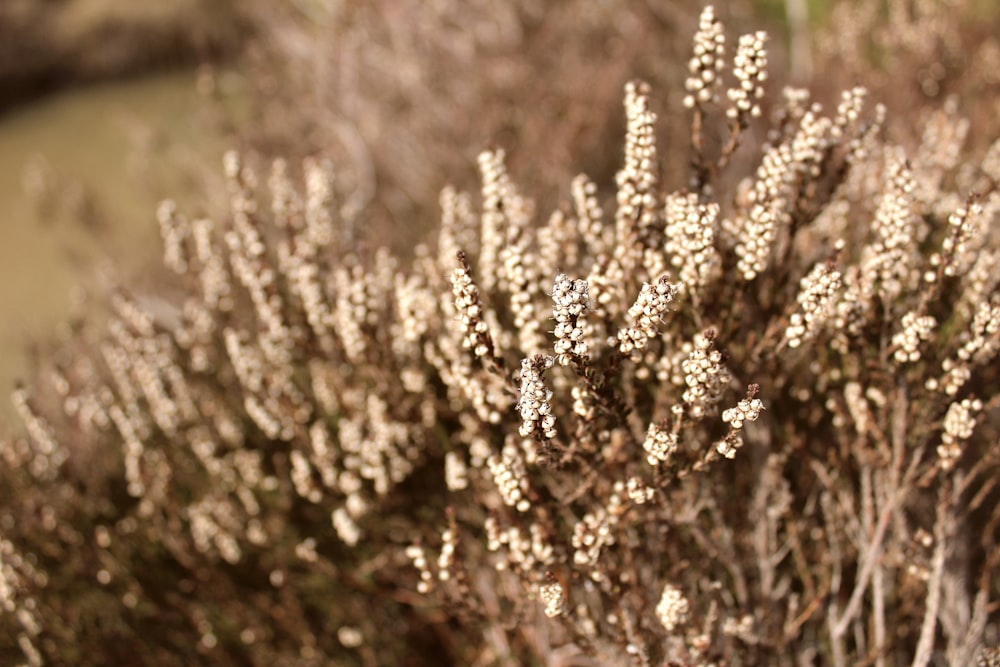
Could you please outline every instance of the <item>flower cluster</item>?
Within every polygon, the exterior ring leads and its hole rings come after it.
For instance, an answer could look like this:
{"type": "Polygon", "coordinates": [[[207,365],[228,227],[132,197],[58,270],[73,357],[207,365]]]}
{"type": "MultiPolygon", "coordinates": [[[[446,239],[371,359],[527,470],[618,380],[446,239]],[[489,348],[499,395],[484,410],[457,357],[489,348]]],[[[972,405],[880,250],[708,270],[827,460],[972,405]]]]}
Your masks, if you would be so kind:
{"type": "Polygon", "coordinates": [[[545,385],[543,378],[544,371],[552,367],[555,358],[537,354],[534,358],[522,359],[520,375],[520,395],[517,406],[521,419],[520,435],[524,437],[534,437],[540,440],[550,440],[556,437],[555,421],[550,400],[553,394],[545,385]]]}
{"type": "Polygon", "coordinates": [[[673,194],[667,196],[665,208],[665,250],[669,257],[671,265],[677,270],[679,280],[678,287],[695,297],[716,277],[722,260],[715,246],[715,229],[720,208],[716,203],[700,204],[696,194],[690,193],[685,195],[673,194]]]}
{"type": "Polygon", "coordinates": [[[971,437],[975,428],[977,421],[976,415],[984,408],[981,400],[973,398],[967,398],[960,401],[953,402],[949,407],[944,419],[944,430],[941,437],[941,443],[937,449],[941,469],[947,471],[953,469],[962,452],[962,443],[971,437]]]}
{"type": "Polygon", "coordinates": [[[688,94],[684,97],[684,106],[690,108],[717,101],[721,81],[720,74],[724,67],[725,37],[721,22],[717,19],[712,5],[707,5],[701,13],[697,30],[694,36],[693,56],[688,64],[688,76],[685,85],[688,94]]]}
{"type": "Polygon", "coordinates": [[[539,597],[545,606],[544,612],[547,617],[552,618],[560,615],[564,613],[566,608],[566,596],[565,591],[562,585],[550,572],[547,576],[547,582],[540,587],[539,592],[539,597]]]}
{"type": "Polygon", "coordinates": [[[913,258],[913,250],[916,239],[912,192],[914,185],[911,172],[900,149],[886,152],[886,187],[880,198],[873,227],[877,235],[874,243],[868,248],[863,268],[869,280],[876,284],[878,293],[885,299],[893,299],[911,282],[910,268],[913,258]]]}
{"type": "Polygon", "coordinates": [[[764,95],[763,84],[767,77],[767,59],[765,45],[767,34],[759,31],[751,34],[742,35],[739,39],[733,66],[733,73],[739,85],[726,91],[732,105],[727,110],[727,115],[741,124],[746,124],[750,116],[756,117],[762,113],[758,102],[764,95]]]}
{"type": "Polygon", "coordinates": [[[615,247],[615,256],[623,271],[630,272],[636,269],[641,261],[641,249],[645,238],[652,233],[657,224],[659,213],[656,190],[658,182],[658,160],[655,141],[654,126],[656,117],[649,107],[649,89],[647,84],[640,82],[630,82],[626,85],[625,104],[627,121],[625,153],[625,166],[616,174],[617,188],[616,232],[618,237],[615,247]]]}
{"type": "Polygon", "coordinates": [[[954,357],[946,359],[942,364],[944,375],[942,379],[930,378],[926,384],[932,390],[940,388],[947,396],[954,396],[971,379],[973,368],[976,364],[991,360],[1000,350],[1000,301],[991,303],[980,303],[976,311],[964,344],[959,348],[954,357]]]}
{"type": "Polygon", "coordinates": [[[682,397],[685,404],[687,414],[694,419],[701,419],[711,412],[721,399],[732,379],[730,372],[725,368],[723,352],[715,348],[716,332],[710,329],[695,336],[691,353],[681,364],[685,375],[684,382],[686,387],[682,397]]]}
{"type": "Polygon", "coordinates": [[[801,346],[803,342],[814,336],[832,314],[834,298],[841,288],[841,273],[832,263],[822,263],[817,265],[801,280],[797,297],[798,309],[789,317],[789,324],[785,331],[785,337],[789,347],[794,348],[801,346]]]}
{"type": "Polygon", "coordinates": [[[552,291],[553,307],[553,318],[556,322],[553,334],[556,340],[554,347],[557,361],[562,365],[568,365],[574,358],[581,359],[587,356],[588,351],[583,320],[583,315],[588,308],[590,300],[587,281],[579,279],[574,281],[564,274],[558,274],[552,291]]]}
{"type": "Polygon", "coordinates": [[[514,508],[519,512],[527,512],[530,507],[530,502],[527,497],[529,488],[524,460],[517,446],[511,442],[507,442],[504,446],[500,456],[492,455],[487,459],[487,465],[503,501],[507,505],[514,508]]]}
{"type": "Polygon", "coordinates": [[[894,359],[899,363],[914,362],[920,359],[919,345],[922,341],[926,341],[930,339],[937,324],[935,317],[927,315],[921,316],[917,311],[911,311],[904,315],[901,322],[901,330],[893,336],[892,343],[895,348],[894,359]]]}
{"type": "Polygon", "coordinates": [[[644,283],[639,295],[628,311],[630,326],[618,332],[618,348],[622,355],[631,356],[634,352],[644,350],[650,340],[658,334],[658,326],[662,321],[677,293],[677,285],[670,283],[668,276],[663,275],[654,284],[644,283]]]}
{"type": "Polygon", "coordinates": [[[974,201],[954,211],[949,217],[948,221],[950,228],[943,240],[940,256],[932,256],[931,261],[932,265],[938,261],[944,265],[943,271],[946,276],[956,276],[968,272],[971,266],[975,263],[982,237],[983,215],[983,206],[979,203],[974,201]]]}
{"type": "Polygon", "coordinates": [[[463,346],[472,350],[476,357],[484,357],[492,353],[492,341],[487,323],[483,316],[483,311],[479,301],[479,294],[478,289],[473,281],[470,270],[464,255],[459,255],[460,266],[454,269],[451,276],[452,289],[455,306],[464,334],[462,341],[463,346]]]}
{"type": "Polygon", "coordinates": [[[405,555],[412,560],[414,566],[420,573],[420,581],[417,585],[418,592],[423,593],[428,593],[434,588],[434,577],[429,567],[425,549],[420,545],[411,545],[405,548],[405,555]]]}
{"type": "Polygon", "coordinates": [[[760,387],[757,385],[749,385],[746,397],[740,400],[735,407],[726,409],[722,414],[722,421],[730,425],[733,430],[738,430],[743,428],[745,422],[749,421],[752,422],[757,420],[764,409],[762,401],[755,397],[760,387]]]}
{"type": "Polygon", "coordinates": [[[690,611],[689,602],[680,589],[668,583],[663,589],[660,599],[656,607],[656,615],[660,622],[668,633],[674,632],[678,627],[686,622],[690,611]]]}
{"type": "Polygon", "coordinates": [[[620,494],[624,489],[624,485],[619,482],[609,499],[607,507],[598,507],[595,511],[587,513],[574,526],[571,543],[574,549],[573,556],[573,563],[587,570],[591,579],[596,582],[605,581],[606,575],[599,563],[602,552],[611,547],[617,542],[617,533],[615,529],[618,523],[622,499],[620,494]]]}
{"type": "Polygon", "coordinates": [[[643,443],[643,448],[647,454],[646,461],[652,466],[668,463],[678,447],[678,440],[677,435],[669,430],[663,425],[654,423],[650,425],[643,443]]]}

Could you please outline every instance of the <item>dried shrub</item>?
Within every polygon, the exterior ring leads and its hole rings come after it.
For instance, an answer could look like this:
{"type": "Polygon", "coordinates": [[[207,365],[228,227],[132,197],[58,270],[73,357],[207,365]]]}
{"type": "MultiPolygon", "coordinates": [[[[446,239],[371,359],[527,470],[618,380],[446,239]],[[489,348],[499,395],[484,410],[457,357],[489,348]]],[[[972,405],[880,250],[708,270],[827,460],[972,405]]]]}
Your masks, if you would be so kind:
{"type": "Polygon", "coordinates": [[[49,359],[42,382],[14,394],[28,434],[6,443],[0,541],[0,650],[30,664],[99,664],[124,660],[149,664],[632,664],[643,665],[900,664],[990,664],[997,625],[997,511],[1000,314],[998,251],[987,238],[1000,204],[996,142],[984,160],[964,157],[961,134],[928,132],[911,153],[886,136],[891,116],[853,87],[829,111],[789,88],[766,113],[766,36],[755,32],[731,41],[708,8],[700,20],[684,85],[690,140],[663,153],[655,138],[654,88],[638,80],[625,85],[625,161],[605,187],[583,174],[572,180],[569,200],[542,221],[509,175],[502,149],[480,154],[480,201],[450,186],[440,194],[440,226],[403,261],[343,217],[329,163],[273,161],[266,178],[234,152],[224,160],[230,210],[224,219],[189,218],[167,202],[159,211],[165,254],[180,293],[141,295],[122,285],[108,297],[104,317],[83,317],[72,346],[49,359]],[[688,165],[678,183],[666,176],[666,162],[688,165]]]}

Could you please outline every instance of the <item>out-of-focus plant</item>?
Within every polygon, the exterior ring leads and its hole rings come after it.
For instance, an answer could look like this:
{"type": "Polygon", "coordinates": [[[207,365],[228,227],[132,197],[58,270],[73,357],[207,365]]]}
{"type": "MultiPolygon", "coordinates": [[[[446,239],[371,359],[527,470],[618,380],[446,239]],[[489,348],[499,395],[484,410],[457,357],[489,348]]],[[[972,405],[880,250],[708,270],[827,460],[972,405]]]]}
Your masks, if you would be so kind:
{"type": "Polygon", "coordinates": [[[988,148],[1000,130],[998,93],[1000,89],[1000,18],[993,3],[974,0],[887,0],[883,1],[851,0],[831,4],[828,21],[816,33],[817,67],[823,71],[829,84],[835,86],[865,85],[893,113],[947,114],[947,119],[902,126],[895,129],[899,141],[914,147],[921,137],[912,135],[915,129],[927,127],[926,131],[967,133],[970,122],[977,131],[965,140],[967,150],[980,154],[988,148]]]}
{"type": "MultiPolygon", "coordinates": [[[[552,3],[482,0],[409,4],[380,0],[365,3],[304,3],[258,7],[261,21],[270,27],[251,54],[252,132],[243,133],[248,147],[293,159],[320,152],[334,159],[341,187],[343,214],[350,218],[364,211],[365,225],[391,228],[394,246],[400,253],[410,249],[428,232],[428,225],[412,223],[434,219],[437,194],[444,182],[466,190],[475,186],[471,168],[480,146],[507,145],[511,172],[538,190],[540,206],[552,207],[568,195],[567,182],[581,169],[602,181],[612,179],[617,168],[615,148],[623,130],[620,98],[622,81],[639,76],[663,93],[662,104],[678,109],[683,92],[683,71],[675,66],[691,57],[687,38],[703,3],[652,1],[607,3],[578,0],[552,3]]],[[[688,126],[679,116],[665,118],[656,131],[667,146],[686,145],[688,126]]],[[[753,3],[727,2],[720,15],[749,25],[753,3]]],[[[668,161],[662,168],[679,178],[687,165],[668,161]]]]}

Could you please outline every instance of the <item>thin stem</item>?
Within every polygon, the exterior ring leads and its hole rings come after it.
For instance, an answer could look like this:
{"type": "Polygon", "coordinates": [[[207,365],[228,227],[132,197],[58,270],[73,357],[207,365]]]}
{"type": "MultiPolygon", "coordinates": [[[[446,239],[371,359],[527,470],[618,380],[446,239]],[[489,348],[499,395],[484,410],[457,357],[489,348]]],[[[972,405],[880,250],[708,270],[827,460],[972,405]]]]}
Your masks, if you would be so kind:
{"type": "Polygon", "coordinates": [[[942,490],[941,499],[938,505],[934,531],[935,547],[932,559],[931,573],[928,583],[927,600],[919,638],[914,659],[912,663],[913,667],[925,667],[930,661],[933,651],[938,612],[940,606],[942,578],[944,570],[946,551],[946,519],[949,514],[947,507],[949,494],[946,490],[942,490]]]}

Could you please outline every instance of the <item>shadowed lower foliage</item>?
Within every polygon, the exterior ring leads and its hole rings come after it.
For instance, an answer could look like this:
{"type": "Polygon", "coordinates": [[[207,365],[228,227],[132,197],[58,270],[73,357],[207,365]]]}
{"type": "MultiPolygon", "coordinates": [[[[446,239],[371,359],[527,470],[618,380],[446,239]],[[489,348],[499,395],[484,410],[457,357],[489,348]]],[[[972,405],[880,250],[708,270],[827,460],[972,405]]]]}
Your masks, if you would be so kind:
{"type": "Polygon", "coordinates": [[[161,294],[138,294],[121,285],[76,326],[72,344],[48,360],[36,385],[14,392],[28,435],[5,443],[0,521],[0,652],[23,664],[408,665],[700,665],[997,664],[997,511],[1000,318],[998,252],[989,235],[1000,205],[1000,142],[978,157],[965,152],[953,109],[930,113],[921,144],[909,152],[886,137],[893,119],[858,86],[824,110],[803,90],[767,91],[766,34],[752,33],[732,41],[710,7],[701,14],[682,96],[691,125],[689,146],[657,147],[650,85],[626,84],[624,161],[611,184],[575,177],[570,200],[542,220],[509,175],[501,148],[480,154],[480,197],[444,188],[438,226],[405,263],[339,217],[331,166],[321,160],[253,166],[233,152],[224,161],[231,212],[222,220],[187,217],[167,201],[158,212],[172,285],[161,294]],[[663,163],[688,164],[685,183],[665,179],[663,163]]]}

